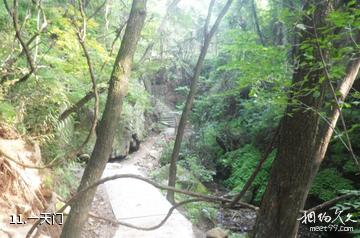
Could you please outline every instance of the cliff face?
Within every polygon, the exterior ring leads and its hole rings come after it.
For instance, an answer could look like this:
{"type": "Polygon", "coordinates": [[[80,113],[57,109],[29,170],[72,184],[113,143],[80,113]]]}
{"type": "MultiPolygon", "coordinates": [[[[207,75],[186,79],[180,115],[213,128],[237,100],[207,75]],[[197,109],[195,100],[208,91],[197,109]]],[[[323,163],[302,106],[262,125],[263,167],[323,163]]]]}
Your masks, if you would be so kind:
{"type": "Polygon", "coordinates": [[[36,220],[26,218],[31,217],[39,217],[41,212],[45,211],[49,207],[47,202],[48,198],[42,188],[42,179],[40,174],[45,171],[26,167],[37,166],[41,163],[41,154],[39,146],[35,143],[28,142],[21,138],[15,131],[4,124],[0,124],[0,237],[25,237],[27,232],[36,220]],[[20,223],[21,221],[25,224],[10,224],[13,223],[20,223]]]}

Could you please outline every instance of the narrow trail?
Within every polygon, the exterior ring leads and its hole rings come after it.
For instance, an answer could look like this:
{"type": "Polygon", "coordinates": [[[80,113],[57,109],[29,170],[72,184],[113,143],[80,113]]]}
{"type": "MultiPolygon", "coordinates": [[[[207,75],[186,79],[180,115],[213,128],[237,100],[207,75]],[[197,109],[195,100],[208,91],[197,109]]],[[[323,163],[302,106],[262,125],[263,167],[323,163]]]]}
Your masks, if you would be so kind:
{"type": "MultiPolygon", "coordinates": [[[[159,190],[144,182],[132,179],[123,179],[109,182],[105,186],[108,193],[111,206],[116,218],[121,221],[144,227],[150,227],[158,224],[164,218],[171,206],[171,205],[159,190]]],[[[164,140],[164,133],[150,137],[145,143],[143,143],[138,151],[130,156],[130,158],[120,163],[108,163],[103,175],[104,177],[123,173],[129,173],[143,176],[147,176],[147,172],[153,169],[157,164],[157,159],[160,155],[161,149],[156,146],[156,142],[164,140]]],[[[152,231],[142,231],[121,226],[117,228],[114,238],[132,237],[135,238],[139,237],[158,238],[191,238],[195,236],[191,222],[187,220],[184,216],[175,210],[173,214],[163,226],[156,230],[152,231]]]]}
{"type": "MultiPolygon", "coordinates": [[[[143,227],[151,227],[160,223],[166,215],[171,206],[162,193],[156,188],[144,182],[132,179],[118,179],[120,180],[111,181],[100,187],[98,189],[92,208],[92,214],[104,217],[108,219],[115,219],[143,227]]],[[[83,237],[136,238],[191,238],[204,237],[198,229],[194,227],[190,221],[182,215],[179,211],[175,210],[172,215],[163,226],[158,229],[151,231],[143,231],[121,226],[114,226],[105,221],[90,217],[83,233],[83,237]]],[[[165,129],[162,133],[150,136],[141,144],[139,150],[128,156],[128,158],[117,163],[108,163],[103,173],[103,177],[111,176],[117,174],[131,173],[147,177],[151,171],[158,167],[159,160],[162,150],[163,145],[174,135],[174,128],[170,127],[165,129]]]]}

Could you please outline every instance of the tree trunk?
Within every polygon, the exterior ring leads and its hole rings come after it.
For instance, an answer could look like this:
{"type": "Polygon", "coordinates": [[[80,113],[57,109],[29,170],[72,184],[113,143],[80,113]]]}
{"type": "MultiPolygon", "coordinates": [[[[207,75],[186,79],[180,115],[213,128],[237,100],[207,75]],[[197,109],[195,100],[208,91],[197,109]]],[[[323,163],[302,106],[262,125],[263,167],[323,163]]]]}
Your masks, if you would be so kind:
{"type": "Polygon", "coordinates": [[[257,34],[258,34],[260,41],[263,46],[265,46],[265,41],[264,36],[261,30],[259,20],[257,14],[257,12],[255,0],[251,0],[251,8],[254,19],[254,22],[257,34]]]}
{"type": "MultiPolygon", "coordinates": [[[[313,68],[321,61],[326,61],[325,56],[318,52],[316,44],[316,29],[325,26],[325,17],[331,7],[329,2],[325,1],[320,3],[315,1],[308,1],[303,12],[315,6],[315,10],[313,16],[308,15],[303,18],[304,25],[309,26],[303,33],[303,37],[299,42],[309,44],[310,41],[314,51],[312,60],[306,59],[304,49],[299,49],[298,55],[300,68],[295,71],[293,77],[293,89],[283,121],[281,125],[278,151],[271,170],[270,177],[262,202],[254,230],[253,238],[267,238],[271,237],[286,238],[296,237],[299,224],[297,220],[300,211],[304,206],[312,182],[325,155],[326,150],[338,118],[340,114],[340,108],[335,104],[329,118],[329,124],[322,125],[319,114],[325,107],[326,84],[330,83],[328,79],[321,83],[320,79],[326,74],[326,69],[313,68]],[[315,92],[320,92],[320,96],[315,96],[315,92]]],[[[344,100],[356,78],[360,65],[360,60],[358,58],[349,62],[345,77],[340,82],[338,89],[341,93],[340,99],[344,100]]]]}
{"type": "MultiPolygon", "coordinates": [[[[115,133],[115,129],[121,114],[123,101],[128,91],[128,82],[131,70],[132,63],[137,43],[140,37],[140,33],[144,24],[146,3],[146,0],[133,0],[130,16],[119,52],[116,58],[111,77],[107,100],[102,119],[97,130],[97,138],[93,152],[84,172],[78,191],[82,190],[101,178],[104,169],[108,160],[110,154],[115,133]]],[[[87,216],[96,191],[96,189],[91,189],[82,197],[71,205],[71,211],[62,230],[61,238],[79,238],[81,233],[82,228],[87,219],[87,216]]]]}
{"type": "MultiPolygon", "coordinates": [[[[191,82],[189,94],[188,94],[185,106],[182,113],[177,131],[175,142],[171,158],[169,172],[169,176],[168,185],[175,188],[176,176],[176,163],[179,155],[181,144],[183,137],[187,120],[192,107],[196,92],[197,84],[203,65],[206,54],[213,36],[217,30],[220,23],[222,19],[225,15],[232,4],[232,0],[228,0],[223,8],[220,13],[210,31],[208,33],[208,27],[212,10],[214,4],[214,0],[212,0],[209,7],[208,16],[205,23],[204,32],[204,41],[197,63],[195,67],[193,76],[191,82]]],[[[167,193],[167,198],[170,202],[175,203],[174,192],[169,190],[167,193]]]]}

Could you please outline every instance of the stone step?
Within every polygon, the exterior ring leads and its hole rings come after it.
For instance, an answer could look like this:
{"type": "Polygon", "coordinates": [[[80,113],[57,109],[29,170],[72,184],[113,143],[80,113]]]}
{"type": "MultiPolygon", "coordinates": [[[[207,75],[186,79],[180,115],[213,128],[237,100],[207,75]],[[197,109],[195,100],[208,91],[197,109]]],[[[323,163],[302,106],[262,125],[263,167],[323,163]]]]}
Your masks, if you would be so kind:
{"type": "Polygon", "coordinates": [[[160,118],[160,121],[171,121],[175,122],[175,118],[169,119],[164,119],[160,118]]]}
{"type": "Polygon", "coordinates": [[[175,123],[171,124],[171,123],[162,122],[158,122],[161,124],[169,127],[175,127],[175,123]]]}
{"type": "Polygon", "coordinates": [[[160,121],[175,122],[175,118],[167,118],[169,119],[160,118],[160,121]]]}
{"type": "Polygon", "coordinates": [[[171,118],[160,118],[160,121],[175,121],[175,118],[173,117],[171,118]]]}
{"type": "Polygon", "coordinates": [[[174,115],[162,115],[159,117],[166,118],[173,118],[176,116],[174,115]]]}

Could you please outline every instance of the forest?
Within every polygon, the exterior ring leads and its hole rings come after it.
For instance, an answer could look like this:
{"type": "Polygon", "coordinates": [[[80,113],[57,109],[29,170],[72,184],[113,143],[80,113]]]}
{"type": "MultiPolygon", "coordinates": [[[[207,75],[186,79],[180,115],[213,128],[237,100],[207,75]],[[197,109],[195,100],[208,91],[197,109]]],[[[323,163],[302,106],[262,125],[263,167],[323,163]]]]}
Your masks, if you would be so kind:
{"type": "Polygon", "coordinates": [[[360,1],[355,0],[46,0],[3,0],[0,4],[0,211],[0,238],[250,238],[360,238],[360,1]]]}

